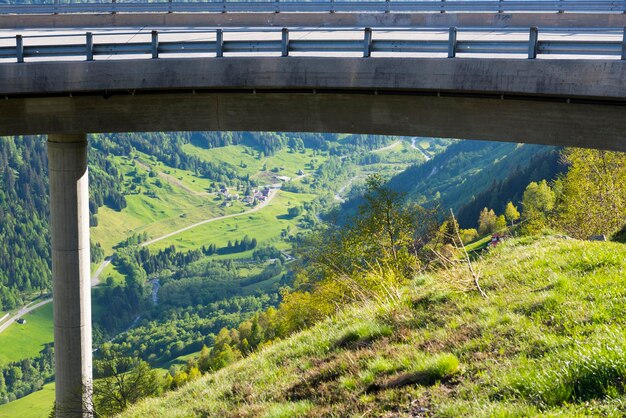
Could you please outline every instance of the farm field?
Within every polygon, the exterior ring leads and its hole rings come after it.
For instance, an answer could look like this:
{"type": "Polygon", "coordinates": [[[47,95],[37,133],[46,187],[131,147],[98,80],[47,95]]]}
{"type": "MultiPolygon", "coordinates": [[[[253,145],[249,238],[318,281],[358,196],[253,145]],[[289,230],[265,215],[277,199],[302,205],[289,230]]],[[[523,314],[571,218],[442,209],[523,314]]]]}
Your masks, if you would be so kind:
{"type": "Polygon", "coordinates": [[[43,349],[45,345],[53,341],[53,331],[52,302],[25,315],[24,318],[28,323],[22,325],[15,323],[8,327],[4,332],[0,333],[0,365],[30,357],[34,357],[43,349]]]}
{"type": "Polygon", "coordinates": [[[231,168],[236,170],[241,175],[249,175],[253,178],[257,178],[261,181],[263,173],[262,169],[265,164],[268,173],[274,168],[280,170],[274,174],[283,176],[294,177],[298,175],[299,170],[310,171],[310,163],[316,167],[328,159],[326,155],[313,155],[311,150],[307,148],[305,152],[294,152],[284,149],[271,156],[267,156],[260,159],[258,157],[259,152],[251,148],[244,145],[232,145],[223,147],[208,149],[201,148],[191,144],[185,144],[183,148],[187,153],[191,153],[198,156],[206,161],[220,161],[226,164],[231,168]]]}
{"type": "MultiPolygon", "coordinates": [[[[289,227],[292,232],[296,229],[299,217],[290,218],[287,213],[289,207],[298,206],[315,199],[315,194],[300,194],[279,190],[277,195],[267,206],[256,212],[205,224],[158,242],[148,247],[160,250],[174,244],[178,250],[185,250],[196,249],[209,244],[215,244],[219,247],[226,246],[229,240],[240,239],[247,235],[251,238],[256,238],[260,246],[271,244],[275,245],[279,248],[289,245],[281,240],[281,232],[289,227]]],[[[238,253],[237,257],[244,257],[247,253],[238,253]]],[[[234,258],[231,254],[227,256],[217,256],[218,257],[234,258]]]]}
{"type": "MultiPolygon", "coordinates": [[[[230,208],[219,208],[220,200],[214,195],[189,192],[193,181],[185,180],[177,184],[167,182],[160,177],[149,177],[145,164],[121,157],[113,157],[123,175],[128,190],[135,188],[126,197],[127,207],[120,211],[103,206],[97,211],[98,226],[91,228],[92,241],[100,243],[106,254],[111,254],[114,246],[131,235],[147,233],[149,237],[157,237],[202,220],[221,215],[243,211],[244,207],[238,202],[230,208]],[[136,186],[137,181],[141,181],[140,186],[136,186]]],[[[173,172],[172,177],[189,177],[193,173],[187,172],[182,175],[183,170],[167,169],[161,163],[149,167],[158,173],[173,172]]]]}

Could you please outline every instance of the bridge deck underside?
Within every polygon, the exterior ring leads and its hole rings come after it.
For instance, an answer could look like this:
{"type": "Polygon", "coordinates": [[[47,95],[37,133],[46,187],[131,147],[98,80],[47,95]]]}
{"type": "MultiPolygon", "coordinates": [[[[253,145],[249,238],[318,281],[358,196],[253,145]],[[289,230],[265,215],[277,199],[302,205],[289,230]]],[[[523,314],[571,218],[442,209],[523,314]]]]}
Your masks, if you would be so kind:
{"type": "Polygon", "coordinates": [[[237,58],[216,58],[33,63],[0,65],[0,98],[0,135],[99,132],[198,130],[250,130],[340,132],[426,136],[508,141],[626,150],[623,134],[626,130],[626,61],[468,59],[324,58],[241,57],[237,58]]]}
{"type": "Polygon", "coordinates": [[[315,92],[284,93],[276,92],[186,92],[153,92],[149,94],[91,95],[68,97],[23,98],[0,101],[0,123],[2,135],[17,134],[92,132],[233,130],[237,131],[294,131],[358,133],[456,138],[533,143],[551,145],[588,147],[626,151],[626,142],[622,138],[626,128],[625,107],[616,105],[497,98],[382,94],[315,92]]]}

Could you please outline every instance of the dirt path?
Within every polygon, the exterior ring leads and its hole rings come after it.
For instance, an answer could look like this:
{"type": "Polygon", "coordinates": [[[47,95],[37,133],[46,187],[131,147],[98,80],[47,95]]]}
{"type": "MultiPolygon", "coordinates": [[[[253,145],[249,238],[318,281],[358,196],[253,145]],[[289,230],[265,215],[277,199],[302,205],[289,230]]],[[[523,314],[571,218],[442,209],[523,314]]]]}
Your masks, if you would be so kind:
{"type": "Polygon", "coordinates": [[[399,139],[388,146],[376,149],[370,152],[376,153],[381,152],[395,148],[396,146],[400,144],[401,141],[399,139]]]}

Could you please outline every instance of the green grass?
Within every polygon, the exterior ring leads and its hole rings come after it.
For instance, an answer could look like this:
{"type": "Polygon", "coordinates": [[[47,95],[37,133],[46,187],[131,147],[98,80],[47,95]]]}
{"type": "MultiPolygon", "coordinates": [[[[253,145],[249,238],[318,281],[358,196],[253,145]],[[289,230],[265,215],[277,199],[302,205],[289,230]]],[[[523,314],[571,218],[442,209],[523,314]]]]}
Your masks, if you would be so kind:
{"type": "MultiPolygon", "coordinates": [[[[222,200],[216,195],[207,193],[212,181],[208,179],[198,177],[190,171],[175,169],[153,161],[148,155],[137,153],[138,157],[135,161],[125,157],[111,157],[124,177],[124,186],[126,193],[127,207],[118,212],[107,207],[101,207],[98,211],[98,226],[91,229],[92,241],[100,243],[107,254],[111,254],[114,246],[133,234],[147,233],[150,238],[155,238],[197,222],[222,215],[242,212],[250,208],[237,201],[230,207],[221,207],[222,200]],[[148,177],[149,170],[157,173],[157,177],[148,177]]],[[[294,178],[301,169],[308,174],[312,172],[307,165],[312,162],[317,166],[328,158],[324,156],[312,156],[310,149],[302,153],[283,150],[272,156],[259,160],[256,156],[257,152],[251,148],[241,145],[224,147],[207,150],[187,144],[184,150],[209,161],[222,161],[238,171],[242,175],[248,174],[262,184],[278,182],[273,176],[285,176],[294,178]],[[275,167],[281,170],[276,173],[270,171],[275,167]],[[239,166],[242,162],[247,165],[246,169],[239,166]],[[265,163],[267,171],[260,171],[265,163]]]]}
{"type": "Polygon", "coordinates": [[[167,362],[160,364],[153,368],[159,376],[164,376],[169,370],[171,366],[178,366],[183,367],[187,364],[189,360],[199,357],[201,351],[197,351],[188,354],[177,357],[167,362]]]}
{"type": "Polygon", "coordinates": [[[55,391],[55,384],[54,383],[45,384],[42,390],[33,393],[27,396],[4,405],[0,405],[0,418],[38,418],[47,417],[50,413],[54,403],[55,391]]]}
{"type": "Polygon", "coordinates": [[[488,234],[466,245],[466,249],[469,253],[473,252],[477,252],[487,248],[487,245],[491,242],[492,238],[492,234],[488,234]]]}
{"type": "Polygon", "coordinates": [[[24,358],[36,356],[44,347],[47,344],[53,342],[53,327],[52,302],[27,314],[23,317],[28,322],[22,325],[15,323],[11,325],[4,331],[0,335],[0,364],[5,364],[9,362],[18,361],[24,358]]]}
{"type": "Polygon", "coordinates": [[[471,288],[459,292],[469,273],[462,266],[452,274],[441,272],[418,276],[404,291],[402,301],[381,304],[371,302],[347,308],[311,329],[272,345],[216,373],[207,375],[175,392],[140,403],[126,413],[129,417],[152,416],[184,417],[193,416],[366,416],[520,417],[527,416],[624,416],[626,409],[626,248],[624,244],[587,242],[546,237],[526,237],[507,241],[485,254],[476,267],[481,273],[481,284],[489,298],[484,298],[471,288]]]}
{"type": "MultiPolygon", "coordinates": [[[[185,187],[168,183],[161,178],[153,177],[147,177],[135,186],[134,194],[126,195],[127,207],[118,212],[107,207],[101,207],[98,211],[98,226],[91,229],[92,241],[100,243],[107,254],[112,253],[112,247],[131,235],[146,232],[150,238],[158,237],[191,224],[213,217],[242,211],[244,207],[240,203],[228,208],[220,208],[221,201],[214,195],[197,195],[188,190],[193,180],[202,181],[196,178],[189,180],[193,173],[186,172],[181,176],[182,170],[169,169],[157,164],[151,167],[158,172],[170,171],[173,177],[177,176],[184,179],[185,187]],[[157,179],[161,181],[161,187],[156,185],[157,179]]],[[[134,161],[130,161],[123,157],[113,157],[114,161],[124,176],[125,187],[129,190],[136,176],[146,176],[148,171],[134,161]]],[[[144,164],[149,161],[146,157],[144,164]]]]}
{"type": "MultiPolygon", "coordinates": [[[[51,302],[23,316],[28,323],[22,325],[15,323],[10,326],[0,334],[0,364],[17,361],[27,358],[37,356],[40,351],[44,348],[45,344],[52,343],[54,338],[53,334],[54,330],[53,325],[53,303],[51,302]]],[[[102,307],[95,303],[92,303],[92,313],[95,318],[97,313],[102,312],[102,307]]]]}
{"type": "Polygon", "coordinates": [[[398,141],[396,145],[393,148],[380,151],[374,151],[374,154],[378,155],[387,164],[392,164],[397,168],[401,168],[414,163],[425,160],[423,154],[417,150],[411,147],[410,141],[398,141]]]}
{"type": "Polygon", "coordinates": [[[109,277],[116,285],[122,284],[125,280],[123,274],[119,272],[117,268],[113,263],[109,263],[102,271],[99,277],[99,284],[105,284],[109,281],[109,277]]]}
{"type": "MultiPolygon", "coordinates": [[[[205,224],[153,244],[149,248],[162,249],[174,244],[178,250],[195,249],[213,243],[220,247],[226,246],[229,240],[242,239],[246,234],[251,238],[256,238],[259,246],[270,244],[285,248],[289,246],[281,238],[281,231],[289,226],[292,231],[296,230],[298,218],[288,218],[287,213],[288,208],[294,206],[300,206],[305,202],[313,200],[315,196],[311,194],[298,194],[280,190],[268,205],[256,212],[205,224]]],[[[249,257],[251,251],[244,253],[238,253],[237,257],[249,257]]],[[[233,258],[232,254],[227,256],[219,256],[216,258],[233,258]]]]}
{"type": "Polygon", "coordinates": [[[306,172],[311,172],[307,165],[312,162],[316,168],[322,163],[327,160],[327,156],[319,155],[313,156],[311,150],[307,149],[303,152],[291,152],[287,149],[284,149],[271,156],[258,158],[258,151],[250,147],[242,145],[234,145],[210,149],[205,149],[189,144],[185,144],[183,148],[186,153],[195,155],[207,161],[220,161],[226,164],[231,168],[237,171],[239,175],[249,175],[253,178],[257,178],[260,180],[264,177],[260,172],[265,163],[267,171],[265,175],[269,176],[274,174],[282,176],[295,177],[300,169],[306,172]],[[274,168],[284,168],[276,173],[270,172],[274,168]]]}

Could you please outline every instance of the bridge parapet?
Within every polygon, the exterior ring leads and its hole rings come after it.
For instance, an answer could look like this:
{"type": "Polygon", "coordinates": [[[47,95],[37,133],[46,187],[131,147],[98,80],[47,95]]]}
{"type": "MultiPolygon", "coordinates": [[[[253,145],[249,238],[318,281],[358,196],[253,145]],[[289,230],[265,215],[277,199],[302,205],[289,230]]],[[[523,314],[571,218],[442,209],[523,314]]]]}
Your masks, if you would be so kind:
{"type": "Polygon", "coordinates": [[[106,13],[112,14],[123,13],[335,13],[494,13],[520,13],[524,12],[543,13],[624,13],[626,9],[626,1],[622,0],[419,0],[405,1],[391,0],[351,1],[342,0],[282,1],[278,0],[185,2],[173,1],[143,2],[110,0],[103,2],[83,2],[65,3],[57,1],[46,4],[0,4],[0,14],[14,14],[18,15],[41,14],[106,13]]]}
{"type": "Polygon", "coordinates": [[[149,58],[216,56],[250,54],[259,56],[278,55],[286,57],[292,53],[309,56],[360,54],[364,57],[378,56],[401,57],[412,55],[453,58],[458,56],[482,58],[486,56],[508,58],[569,58],[585,56],[589,59],[626,59],[626,28],[605,28],[593,30],[573,29],[540,29],[536,27],[508,29],[490,33],[481,28],[461,28],[451,27],[446,30],[413,28],[399,30],[365,28],[361,31],[342,29],[297,28],[293,29],[216,29],[204,30],[133,32],[115,32],[59,34],[8,37],[0,38],[0,59],[21,63],[28,59],[66,60],[79,58],[91,61],[100,57],[149,58]],[[118,37],[134,34],[132,42],[118,37]],[[290,38],[290,32],[299,36],[290,38]]]}
{"type": "Polygon", "coordinates": [[[44,4],[0,4],[0,28],[11,28],[114,27],[227,27],[231,26],[266,27],[308,26],[327,27],[440,27],[458,26],[509,27],[531,26],[550,27],[626,27],[626,0],[373,0],[369,1],[325,0],[302,1],[282,0],[234,1],[230,0],[201,2],[161,1],[154,2],[109,0],[94,2],[67,2],[63,0],[49,0],[44,4]]]}

